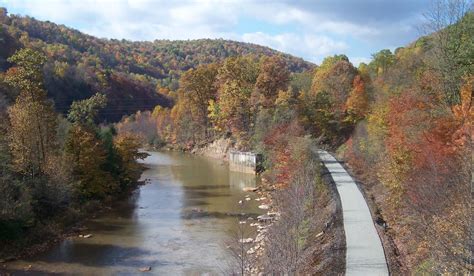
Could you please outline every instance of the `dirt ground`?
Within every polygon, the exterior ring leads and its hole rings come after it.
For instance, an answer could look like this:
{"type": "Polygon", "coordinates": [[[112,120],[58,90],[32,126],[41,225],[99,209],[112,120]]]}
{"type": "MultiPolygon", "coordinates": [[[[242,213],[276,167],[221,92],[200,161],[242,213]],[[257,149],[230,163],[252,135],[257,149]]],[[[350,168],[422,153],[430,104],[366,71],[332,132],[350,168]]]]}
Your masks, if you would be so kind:
{"type": "Polygon", "coordinates": [[[346,252],[345,235],[343,226],[342,211],[340,200],[334,184],[330,175],[324,167],[322,173],[322,179],[329,189],[329,197],[324,205],[326,205],[318,214],[317,218],[323,228],[324,234],[317,238],[314,234],[315,239],[308,243],[312,245],[306,251],[309,255],[307,265],[302,272],[313,275],[344,275],[345,271],[345,258],[346,252]]]}

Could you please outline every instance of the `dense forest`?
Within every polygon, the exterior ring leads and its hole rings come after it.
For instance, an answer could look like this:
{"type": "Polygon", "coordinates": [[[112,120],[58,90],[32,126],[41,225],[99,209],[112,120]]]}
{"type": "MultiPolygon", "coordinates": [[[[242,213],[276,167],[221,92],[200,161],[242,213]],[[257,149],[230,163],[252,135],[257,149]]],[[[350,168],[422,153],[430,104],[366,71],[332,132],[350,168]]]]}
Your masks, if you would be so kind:
{"type": "Polygon", "coordinates": [[[474,15],[471,10],[449,15],[449,23],[432,13],[429,33],[405,47],[374,53],[370,62],[354,66],[346,55],[329,56],[318,66],[262,46],[222,40],[170,41],[138,42],[99,39],[62,26],[25,17],[10,15],[4,9],[1,15],[0,78],[0,241],[9,249],[19,242],[30,243],[44,233],[62,229],[98,206],[120,196],[134,187],[142,169],[135,160],[146,157],[138,149],[143,145],[193,151],[220,139],[230,140],[234,149],[257,152],[264,156],[264,182],[275,190],[283,219],[270,230],[273,242],[268,244],[266,270],[275,273],[316,273],[303,267],[302,263],[311,264],[310,241],[325,226],[321,216],[331,215],[322,211],[330,204],[330,192],[321,182],[319,162],[311,154],[315,147],[326,148],[345,160],[375,210],[376,219],[384,224],[384,243],[391,268],[396,273],[467,273],[473,270],[471,259],[472,216],[471,203],[474,72],[474,15]],[[295,251],[288,250],[297,240],[295,251]]]}
{"type": "Polygon", "coordinates": [[[167,97],[170,90],[176,90],[179,85],[179,78],[183,72],[199,65],[222,61],[227,57],[251,54],[257,57],[279,55],[286,61],[291,71],[297,72],[312,68],[314,65],[301,59],[262,46],[234,41],[205,39],[184,41],[156,40],[152,42],[134,42],[125,40],[101,39],[88,35],[62,25],[40,21],[30,17],[8,15],[6,9],[1,9],[0,26],[0,69],[5,70],[12,66],[6,59],[17,50],[24,47],[31,48],[43,53],[47,58],[44,68],[45,84],[49,97],[54,99],[56,110],[66,113],[72,101],[85,99],[98,92],[109,95],[108,106],[99,113],[99,119],[113,122],[120,120],[122,116],[144,109],[153,109],[155,105],[170,106],[171,102],[167,97]]]}

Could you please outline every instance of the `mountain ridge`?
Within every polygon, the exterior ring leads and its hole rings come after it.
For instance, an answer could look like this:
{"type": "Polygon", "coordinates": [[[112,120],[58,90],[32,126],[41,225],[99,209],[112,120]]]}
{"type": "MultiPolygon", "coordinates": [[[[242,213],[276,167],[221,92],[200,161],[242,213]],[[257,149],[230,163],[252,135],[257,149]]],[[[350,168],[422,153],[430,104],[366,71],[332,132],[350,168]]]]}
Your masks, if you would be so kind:
{"type": "Polygon", "coordinates": [[[220,62],[229,57],[244,55],[252,55],[256,57],[279,55],[285,60],[291,72],[301,72],[314,68],[316,65],[294,56],[257,44],[221,39],[172,40],[136,41],[99,38],[69,27],[48,21],[41,21],[29,16],[9,15],[4,7],[0,12],[0,70],[5,71],[10,67],[7,58],[20,48],[27,47],[43,52],[48,58],[45,68],[45,85],[49,96],[55,101],[57,110],[65,113],[73,101],[87,98],[99,91],[109,95],[109,104],[101,115],[101,120],[118,121],[124,116],[140,110],[152,109],[156,105],[169,106],[173,102],[165,95],[179,88],[179,78],[183,72],[202,64],[220,62]]]}

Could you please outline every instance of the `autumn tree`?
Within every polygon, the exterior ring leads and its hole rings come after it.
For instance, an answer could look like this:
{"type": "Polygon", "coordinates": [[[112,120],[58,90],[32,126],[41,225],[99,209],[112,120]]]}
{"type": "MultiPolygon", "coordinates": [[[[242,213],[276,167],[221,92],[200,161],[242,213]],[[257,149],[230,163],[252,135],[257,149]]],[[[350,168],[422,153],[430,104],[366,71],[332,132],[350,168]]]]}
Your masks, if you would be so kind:
{"type": "Polygon", "coordinates": [[[172,141],[173,131],[172,126],[173,128],[173,123],[170,116],[170,109],[168,108],[164,108],[160,106],[156,106],[152,113],[152,117],[154,118],[156,125],[156,130],[159,141],[157,141],[159,144],[172,141]]]}
{"type": "Polygon", "coordinates": [[[368,103],[368,98],[366,92],[365,84],[360,75],[357,75],[354,79],[353,88],[346,102],[346,108],[348,115],[347,120],[354,123],[363,118],[367,114],[369,106],[368,103]]]}
{"type": "Polygon", "coordinates": [[[142,167],[137,162],[138,159],[143,159],[150,155],[149,154],[138,151],[141,146],[140,139],[136,135],[127,133],[116,137],[113,142],[116,150],[120,159],[120,166],[121,168],[120,179],[123,184],[125,184],[125,188],[136,181],[140,176],[142,171],[141,170],[142,167]]]}
{"type": "Polygon", "coordinates": [[[388,49],[384,49],[374,54],[372,54],[372,60],[370,64],[370,68],[372,72],[375,76],[382,76],[386,73],[388,69],[395,61],[395,57],[392,52],[388,49]]]}
{"type": "Polygon", "coordinates": [[[13,157],[13,162],[17,171],[28,174],[32,176],[43,171],[48,158],[55,149],[56,141],[56,115],[54,111],[53,104],[46,99],[46,92],[43,87],[43,78],[42,69],[46,59],[42,54],[30,49],[20,49],[8,60],[16,65],[7,71],[6,82],[11,86],[21,91],[13,105],[8,110],[11,125],[9,133],[10,135],[10,147],[13,157]]]}
{"type": "Polygon", "coordinates": [[[425,15],[426,22],[425,26],[425,32],[430,36],[433,47],[432,56],[429,63],[440,74],[442,81],[442,89],[445,94],[445,100],[448,105],[452,105],[459,104],[461,100],[460,92],[462,78],[474,74],[474,63],[472,62],[474,54],[474,12],[471,0],[434,0],[429,10],[425,15]]]}
{"type": "Polygon", "coordinates": [[[351,64],[346,56],[337,56],[326,58],[316,72],[314,76],[311,90],[311,94],[315,95],[319,93],[325,93],[329,96],[332,107],[332,111],[338,112],[342,111],[353,85],[354,78],[357,73],[357,69],[351,64]]]}
{"type": "Polygon", "coordinates": [[[296,94],[309,91],[311,88],[313,77],[316,69],[312,69],[314,70],[309,70],[299,73],[295,73],[291,74],[290,78],[290,82],[289,85],[292,91],[296,94]]]}
{"type": "Polygon", "coordinates": [[[258,74],[258,68],[251,57],[234,57],[226,60],[223,65],[219,70],[218,79],[219,87],[218,94],[217,111],[219,109],[217,121],[228,129],[237,137],[243,137],[250,129],[253,123],[249,100],[251,96],[258,74]]]}
{"type": "Polygon", "coordinates": [[[207,65],[201,65],[195,69],[191,69],[184,73],[180,79],[180,88],[184,91],[184,95],[190,104],[190,111],[192,112],[193,116],[202,128],[204,133],[204,138],[208,138],[209,133],[208,132],[210,126],[208,116],[208,105],[210,100],[215,100],[217,95],[216,78],[218,71],[218,64],[209,64],[207,65]]]}
{"type": "Polygon", "coordinates": [[[260,67],[259,74],[256,81],[255,87],[257,92],[264,96],[264,106],[271,106],[274,102],[278,95],[278,90],[286,90],[288,86],[290,78],[290,73],[284,61],[281,57],[277,56],[273,56],[271,57],[264,57],[260,63],[260,67]]]}
{"type": "Polygon", "coordinates": [[[10,128],[7,110],[7,105],[10,101],[6,99],[0,91],[0,228],[4,229],[2,234],[0,234],[0,240],[5,239],[5,236],[10,233],[14,234],[15,229],[9,230],[9,223],[20,218],[25,218],[31,215],[31,209],[29,205],[24,203],[29,201],[30,193],[28,187],[15,178],[15,174],[11,165],[12,157],[9,145],[9,128],[10,128]]]}
{"type": "Polygon", "coordinates": [[[172,122],[173,130],[173,135],[172,140],[186,146],[188,148],[196,144],[201,141],[200,131],[202,128],[198,121],[194,120],[193,116],[189,109],[190,104],[188,98],[184,96],[184,91],[178,91],[178,99],[176,103],[170,111],[169,117],[172,122]]]}
{"type": "MultiPolygon", "coordinates": [[[[135,133],[140,139],[143,143],[147,143],[151,145],[155,145],[157,146],[162,142],[162,138],[158,135],[157,130],[157,116],[153,115],[151,111],[145,111],[143,112],[139,111],[133,115],[126,117],[120,122],[114,125],[118,134],[125,133],[135,133]]],[[[162,108],[161,106],[157,106],[157,108],[162,108]]]]}
{"type": "Polygon", "coordinates": [[[106,166],[107,153],[102,142],[97,136],[96,132],[89,127],[79,124],[74,124],[68,134],[68,138],[65,145],[65,150],[72,161],[72,171],[75,183],[73,184],[75,195],[81,200],[90,199],[92,198],[99,199],[103,198],[107,195],[117,192],[119,187],[110,174],[102,169],[106,166]]]}
{"type": "Polygon", "coordinates": [[[106,195],[115,193],[119,191],[118,182],[114,180],[110,172],[106,170],[108,158],[110,155],[104,143],[99,136],[94,121],[99,108],[105,105],[106,99],[104,95],[96,94],[91,98],[73,103],[67,117],[73,124],[68,133],[65,145],[65,152],[72,161],[72,170],[74,181],[74,187],[76,196],[81,200],[93,198],[100,199],[105,197],[106,195]]]}
{"type": "Polygon", "coordinates": [[[273,119],[274,123],[278,124],[285,123],[290,123],[294,119],[296,119],[298,105],[297,107],[297,96],[291,87],[287,91],[279,90],[278,95],[275,101],[275,106],[274,110],[273,119]]]}
{"type": "Polygon", "coordinates": [[[311,90],[300,94],[299,98],[302,111],[301,114],[303,124],[310,128],[315,135],[330,143],[337,143],[349,134],[350,126],[345,123],[345,110],[346,102],[350,94],[353,89],[354,79],[358,72],[356,68],[351,64],[346,56],[342,55],[336,55],[325,59],[314,75],[311,90]]]}

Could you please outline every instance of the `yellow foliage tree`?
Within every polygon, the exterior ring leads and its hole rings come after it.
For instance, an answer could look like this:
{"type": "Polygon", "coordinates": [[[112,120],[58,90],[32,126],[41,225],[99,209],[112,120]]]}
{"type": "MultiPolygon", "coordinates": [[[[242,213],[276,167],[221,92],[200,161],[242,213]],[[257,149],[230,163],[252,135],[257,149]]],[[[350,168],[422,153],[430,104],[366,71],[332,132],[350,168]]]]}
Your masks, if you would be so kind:
{"type": "Polygon", "coordinates": [[[146,158],[149,154],[142,152],[140,152],[139,149],[141,145],[139,137],[133,134],[126,133],[122,135],[117,136],[114,140],[114,146],[116,150],[120,157],[122,170],[120,177],[122,181],[128,184],[132,183],[137,179],[138,179],[141,173],[141,165],[136,162],[137,159],[142,159],[146,158]]]}
{"type": "Polygon", "coordinates": [[[106,151],[102,142],[97,136],[94,130],[88,127],[78,124],[74,124],[69,131],[65,147],[65,150],[68,156],[72,161],[74,179],[75,179],[74,189],[77,196],[82,199],[95,198],[104,198],[106,195],[115,193],[119,190],[119,186],[109,173],[103,170],[107,157],[106,151]]]}
{"type": "Polygon", "coordinates": [[[43,55],[30,49],[23,49],[16,52],[9,60],[17,65],[9,70],[5,80],[13,87],[18,89],[20,93],[17,98],[14,105],[10,107],[8,111],[10,120],[10,147],[13,158],[13,164],[18,172],[24,173],[34,176],[35,174],[44,172],[44,168],[50,154],[55,150],[57,118],[52,103],[47,100],[46,92],[43,88],[42,77],[42,67],[46,59],[43,55]]]}

